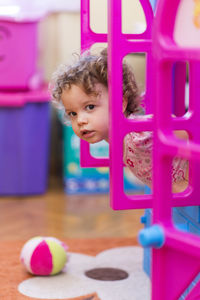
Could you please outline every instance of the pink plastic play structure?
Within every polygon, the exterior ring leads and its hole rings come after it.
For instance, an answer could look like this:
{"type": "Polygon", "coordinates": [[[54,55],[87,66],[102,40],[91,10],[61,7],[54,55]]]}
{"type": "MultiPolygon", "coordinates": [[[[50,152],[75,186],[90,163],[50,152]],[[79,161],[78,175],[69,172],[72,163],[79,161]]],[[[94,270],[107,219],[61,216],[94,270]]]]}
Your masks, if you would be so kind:
{"type": "MultiPolygon", "coordinates": [[[[192,234],[177,230],[173,225],[172,216],[172,207],[199,205],[200,186],[199,182],[200,138],[199,127],[200,105],[200,26],[194,22],[193,16],[198,13],[195,6],[198,1],[178,0],[159,0],[156,13],[154,17],[149,1],[140,0],[146,19],[147,26],[145,32],[141,34],[122,34],[121,0],[108,0],[108,35],[92,33],[89,24],[89,0],[82,0],[82,49],[88,48],[94,43],[108,41],[109,84],[110,102],[110,159],[97,159],[88,154],[89,146],[84,143],[82,145],[82,166],[104,166],[110,164],[110,186],[111,204],[114,210],[148,208],[153,208],[153,225],[140,236],[140,241],[142,245],[153,247],[152,256],[152,291],[151,300],[178,300],[200,271],[200,238],[192,234]],[[130,131],[154,131],[153,170],[153,186],[151,195],[128,195],[124,193],[123,184],[123,138],[130,131]],[[153,113],[153,118],[145,121],[139,121],[127,120],[122,113],[122,58],[130,52],[145,52],[147,59],[145,100],[147,107],[147,113],[153,113]],[[189,160],[190,165],[189,176],[190,174],[189,185],[186,191],[178,194],[171,194],[171,176],[170,172],[173,156],[182,157],[189,160]],[[185,115],[185,102],[186,61],[189,67],[189,83],[190,89],[188,111],[185,115]],[[188,142],[179,140],[173,135],[173,130],[186,130],[191,138],[188,142]],[[174,107],[171,106],[174,100],[174,107]]],[[[190,300],[200,299],[200,283],[197,283],[185,299],[190,300]]]]}
{"type": "MultiPolygon", "coordinates": [[[[152,264],[152,300],[165,299],[178,299],[199,272],[200,268],[199,257],[200,259],[200,240],[197,236],[187,233],[181,233],[173,227],[172,220],[172,205],[180,206],[195,205],[200,205],[199,196],[200,195],[199,184],[198,169],[200,153],[199,138],[200,138],[198,124],[200,109],[199,103],[200,95],[200,66],[199,62],[200,58],[200,30],[195,27],[192,19],[195,2],[193,1],[176,0],[172,1],[160,0],[158,3],[157,11],[153,26],[152,37],[152,53],[154,68],[154,87],[153,91],[154,128],[155,137],[154,142],[154,167],[153,202],[153,223],[158,224],[163,228],[165,241],[163,246],[159,249],[153,249],[152,264]],[[177,62],[188,62],[190,75],[190,97],[189,109],[187,115],[173,119],[172,118],[171,100],[172,96],[172,66],[177,62]],[[190,177],[189,188],[183,193],[172,197],[171,190],[171,177],[169,172],[172,158],[176,155],[186,158],[190,161],[190,177]],[[191,140],[189,143],[178,141],[173,137],[172,132],[174,129],[179,130],[183,129],[189,132],[191,140]],[[197,33],[197,37],[191,38],[197,33]],[[183,28],[184,24],[188,24],[183,28]]],[[[193,290],[188,295],[185,299],[200,299],[200,291],[198,283],[193,290]]]]}

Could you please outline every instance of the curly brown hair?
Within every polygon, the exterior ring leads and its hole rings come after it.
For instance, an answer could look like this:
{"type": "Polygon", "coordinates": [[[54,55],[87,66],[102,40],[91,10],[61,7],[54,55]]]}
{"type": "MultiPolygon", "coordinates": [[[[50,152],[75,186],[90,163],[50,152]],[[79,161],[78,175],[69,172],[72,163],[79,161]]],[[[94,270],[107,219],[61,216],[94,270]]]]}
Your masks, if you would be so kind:
{"type": "MultiPolygon", "coordinates": [[[[70,89],[72,85],[76,85],[81,87],[86,94],[91,95],[97,95],[95,88],[95,83],[100,83],[108,88],[108,79],[107,56],[107,49],[105,49],[98,55],[93,55],[86,52],[80,56],[78,62],[75,63],[69,66],[63,65],[60,66],[57,71],[53,74],[51,86],[50,88],[53,99],[52,100],[57,106],[62,105],[61,97],[63,90],[70,89]]],[[[123,62],[123,97],[127,99],[127,105],[125,115],[128,116],[132,113],[136,113],[140,111],[140,105],[141,100],[139,94],[139,90],[133,73],[131,69],[127,64],[123,62]]]]}

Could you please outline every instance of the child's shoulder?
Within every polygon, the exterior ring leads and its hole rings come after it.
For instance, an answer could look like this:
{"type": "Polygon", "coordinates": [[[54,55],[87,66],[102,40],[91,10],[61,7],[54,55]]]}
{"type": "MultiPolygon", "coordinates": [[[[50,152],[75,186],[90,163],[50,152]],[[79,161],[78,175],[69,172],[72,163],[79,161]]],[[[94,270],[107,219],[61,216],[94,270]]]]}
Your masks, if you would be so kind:
{"type": "MultiPolygon", "coordinates": [[[[144,145],[151,145],[152,143],[152,135],[153,135],[152,131],[142,131],[138,132],[136,131],[132,131],[128,133],[125,138],[125,142],[130,143],[134,143],[139,146],[144,145]]],[[[127,118],[134,120],[142,121],[145,120],[152,118],[152,115],[138,115],[132,114],[127,118]]]]}

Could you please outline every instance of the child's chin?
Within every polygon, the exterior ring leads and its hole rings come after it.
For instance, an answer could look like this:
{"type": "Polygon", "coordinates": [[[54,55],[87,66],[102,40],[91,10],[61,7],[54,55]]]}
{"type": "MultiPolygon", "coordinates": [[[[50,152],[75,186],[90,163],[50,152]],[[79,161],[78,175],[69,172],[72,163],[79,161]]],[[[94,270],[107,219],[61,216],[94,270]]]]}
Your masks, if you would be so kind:
{"type": "Polygon", "coordinates": [[[91,144],[94,144],[99,142],[103,140],[101,139],[87,139],[86,141],[91,144]]]}
{"type": "Polygon", "coordinates": [[[98,141],[87,141],[88,143],[93,144],[100,142],[100,140],[96,140],[98,141]]]}

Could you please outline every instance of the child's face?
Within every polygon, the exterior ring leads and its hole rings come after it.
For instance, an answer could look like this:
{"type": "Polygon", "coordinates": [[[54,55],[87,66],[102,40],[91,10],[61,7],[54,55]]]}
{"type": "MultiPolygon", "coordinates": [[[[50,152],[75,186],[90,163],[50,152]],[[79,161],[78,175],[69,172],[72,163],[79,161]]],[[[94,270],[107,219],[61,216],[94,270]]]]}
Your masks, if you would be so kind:
{"type": "Polygon", "coordinates": [[[78,86],[74,85],[73,84],[69,90],[64,90],[62,94],[61,99],[65,108],[66,113],[70,118],[73,130],[78,137],[90,143],[96,143],[102,140],[108,141],[109,115],[109,111],[108,92],[107,88],[100,84],[96,84],[96,91],[101,93],[97,96],[92,95],[88,95],[78,86]]]}

